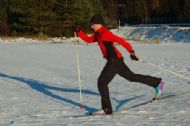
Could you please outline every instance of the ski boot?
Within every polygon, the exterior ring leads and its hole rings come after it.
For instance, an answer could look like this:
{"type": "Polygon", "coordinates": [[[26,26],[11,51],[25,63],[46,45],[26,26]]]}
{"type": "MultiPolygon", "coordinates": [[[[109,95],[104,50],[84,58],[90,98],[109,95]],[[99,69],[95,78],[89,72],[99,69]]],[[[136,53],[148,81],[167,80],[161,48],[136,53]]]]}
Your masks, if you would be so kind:
{"type": "Polygon", "coordinates": [[[164,82],[162,80],[156,88],[155,87],[156,92],[156,96],[152,99],[154,100],[158,100],[159,99],[161,95],[163,90],[164,82]]]}

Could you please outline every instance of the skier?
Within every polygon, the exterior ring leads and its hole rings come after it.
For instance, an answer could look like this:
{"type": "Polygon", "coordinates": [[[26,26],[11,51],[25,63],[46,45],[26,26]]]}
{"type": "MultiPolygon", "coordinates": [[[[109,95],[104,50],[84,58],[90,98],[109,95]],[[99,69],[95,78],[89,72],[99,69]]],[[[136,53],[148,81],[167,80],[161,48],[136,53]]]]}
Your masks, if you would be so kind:
{"type": "Polygon", "coordinates": [[[155,88],[156,92],[156,94],[154,98],[157,99],[159,98],[163,89],[164,84],[161,78],[154,77],[146,75],[136,74],[130,70],[126,64],[124,62],[123,57],[119,50],[116,48],[115,43],[117,43],[123,46],[130,54],[130,58],[135,61],[138,61],[139,59],[136,55],[130,43],[129,43],[122,38],[115,35],[104,27],[104,21],[102,15],[98,14],[95,14],[91,19],[90,21],[91,27],[94,31],[94,32],[91,36],[87,36],[83,31],[81,27],[77,26],[75,27],[75,31],[77,35],[78,36],[82,39],[88,43],[97,42],[102,52],[103,56],[107,61],[107,62],[102,71],[98,79],[97,85],[101,96],[101,104],[102,108],[98,111],[92,114],[112,114],[112,107],[109,94],[109,90],[108,85],[113,78],[117,74],[132,82],[139,82],[155,88]]]}

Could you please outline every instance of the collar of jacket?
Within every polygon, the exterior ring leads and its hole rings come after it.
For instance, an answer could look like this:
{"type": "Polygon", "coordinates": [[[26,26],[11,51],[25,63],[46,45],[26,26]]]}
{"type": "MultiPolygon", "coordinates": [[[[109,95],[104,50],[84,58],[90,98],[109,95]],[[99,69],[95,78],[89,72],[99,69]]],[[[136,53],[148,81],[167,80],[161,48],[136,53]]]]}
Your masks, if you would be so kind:
{"type": "Polygon", "coordinates": [[[96,30],[96,34],[101,35],[106,31],[106,29],[103,25],[100,29],[99,28],[97,32],[96,30]]]}

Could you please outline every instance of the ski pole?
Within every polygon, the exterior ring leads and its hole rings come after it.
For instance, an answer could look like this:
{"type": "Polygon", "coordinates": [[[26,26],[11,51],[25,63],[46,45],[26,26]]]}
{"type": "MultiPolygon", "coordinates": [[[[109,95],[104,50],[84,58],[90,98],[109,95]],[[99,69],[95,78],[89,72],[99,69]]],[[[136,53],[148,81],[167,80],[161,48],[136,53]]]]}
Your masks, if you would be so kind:
{"type": "Polygon", "coordinates": [[[167,69],[162,67],[158,65],[153,63],[149,63],[143,60],[140,60],[140,61],[149,65],[157,68],[170,73],[184,79],[189,80],[190,80],[190,78],[184,76],[180,74],[167,69]]]}
{"type": "Polygon", "coordinates": [[[85,107],[84,106],[82,103],[83,100],[82,95],[82,89],[80,75],[80,68],[79,57],[78,50],[78,46],[77,42],[78,42],[76,38],[76,32],[74,32],[76,42],[75,40],[75,44],[76,56],[77,63],[77,66],[78,78],[79,89],[80,99],[80,105],[81,103],[80,107],[81,109],[85,107]]]}

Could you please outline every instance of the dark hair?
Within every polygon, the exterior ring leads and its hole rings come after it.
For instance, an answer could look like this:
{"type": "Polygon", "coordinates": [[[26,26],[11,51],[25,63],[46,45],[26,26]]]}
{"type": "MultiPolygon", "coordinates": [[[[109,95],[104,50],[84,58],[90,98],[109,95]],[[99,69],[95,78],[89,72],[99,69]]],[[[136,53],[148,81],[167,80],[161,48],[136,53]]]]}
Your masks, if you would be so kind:
{"type": "Polygon", "coordinates": [[[99,14],[95,14],[94,17],[93,15],[90,21],[91,24],[100,24],[104,25],[104,21],[103,16],[99,14]]]}

